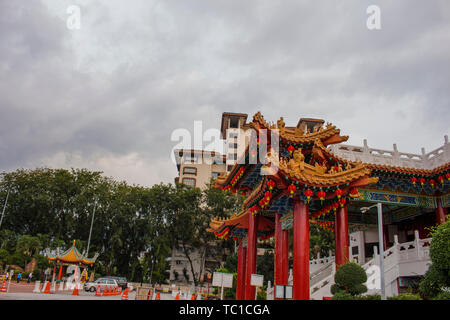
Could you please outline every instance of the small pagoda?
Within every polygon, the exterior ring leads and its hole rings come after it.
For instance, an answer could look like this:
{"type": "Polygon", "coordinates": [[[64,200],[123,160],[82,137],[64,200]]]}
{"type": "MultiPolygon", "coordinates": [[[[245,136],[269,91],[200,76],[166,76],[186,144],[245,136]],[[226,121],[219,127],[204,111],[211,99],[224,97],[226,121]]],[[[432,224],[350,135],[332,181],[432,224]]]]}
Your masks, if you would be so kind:
{"type": "Polygon", "coordinates": [[[81,253],[76,247],[76,242],[74,239],[72,246],[64,252],[60,252],[58,247],[53,255],[47,247],[46,252],[47,256],[50,263],[53,262],[54,264],[53,274],[56,274],[57,267],[59,266],[59,271],[57,280],[60,281],[66,272],[68,266],[73,265],[83,269],[82,274],[86,272],[88,268],[94,266],[95,262],[99,255],[100,254],[96,253],[93,258],[88,258],[85,252],[81,253]]]}

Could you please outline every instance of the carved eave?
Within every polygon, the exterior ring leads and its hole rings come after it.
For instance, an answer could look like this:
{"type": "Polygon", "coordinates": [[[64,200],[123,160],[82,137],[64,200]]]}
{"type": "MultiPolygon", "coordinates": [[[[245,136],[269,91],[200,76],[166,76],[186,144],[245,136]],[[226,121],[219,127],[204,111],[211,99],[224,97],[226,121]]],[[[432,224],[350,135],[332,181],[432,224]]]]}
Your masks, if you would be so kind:
{"type": "Polygon", "coordinates": [[[259,111],[253,116],[253,122],[250,123],[250,126],[255,129],[265,129],[269,130],[274,129],[279,129],[280,139],[293,143],[303,144],[312,143],[317,139],[321,140],[324,145],[327,145],[339,143],[347,141],[349,137],[340,135],[340,129],[333,125],[329,123],[326,124],[325,128],[319,127],[317,131],[311,132],[306,133],[296,127],[291,128],[285,127],[280,123],[277,125],[273,124],[269,124],[263,117],[259,111]]]}
{"type": "MultiPolygon", "coordinates": [[[[206,230],[209,232],[217,232],[222,230],[226,227],[231,227],[238,229],[248,229],[248,224],[249,220],[248,215],[251,214],[245,207],[239,214],[234,214],[228,218],[221,218],[215,217],[210,223],[210,228],[206,230]]],[[[269,231],[273,230],[274,226],[274,222],[267,218],[260,215],[258,225],[258,231],[269,231]]]]}
{"type": "Polygon", "coordinates": [[[341,163],[355,167],[363,165],[369,168],[370,168],[368,164],[364,164],[360,161],[353,161],[345,159],[335,154],[329,149],[325,147],[321,140],[317,139],[316,141],[315,139],[314,145],[312,149],[312,153],[316,156],[323,160],[327,160],[327,158],[331,157],[340,163],[341,163]]]}
{"type": "Polygon", "coordinates": [[[449,162],[433,169],[425,169],[405,167],[387,165],[381,164],[377,164],[367,163],[368,167],[373,170],[377,170],[390,171],[396,173],[410,174],[415,175],[431,176],[438,175],[450,171],[450,162],[449,162]]]}
{"type": "Polygon", "coordinates": [[[362,165],[340,172],[330,174],[328,173],[321,173],[317,171],[317,168],[306,163],[303,163],[303,170],[299,168],[290,168],[287,161],[281,160],[279,166],[282,175],[288,176],[291,180],[298,181],[303,184],[318,187],[323,187],[336,186],[345,184],[349,184],[363,177],[370,177],[372,171],[365,166],[362,165]]]}

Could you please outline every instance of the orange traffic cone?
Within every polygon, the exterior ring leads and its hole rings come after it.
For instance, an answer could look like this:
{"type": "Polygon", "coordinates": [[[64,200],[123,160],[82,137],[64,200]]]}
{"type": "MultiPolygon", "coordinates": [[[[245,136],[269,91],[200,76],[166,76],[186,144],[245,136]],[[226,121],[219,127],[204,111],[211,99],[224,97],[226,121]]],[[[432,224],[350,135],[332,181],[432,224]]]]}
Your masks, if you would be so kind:
{"type": "Polygon", "coordinates": [[[46,284],[45,288],[43,292],[45,294],[51,294],[50,288],[51,290],[51,284],[49,280],[46,284]]]}
{"type": "Polygon", "coordinates": [[[179,294],[178,292],[175,298],[175,300],[180,300],[179,294]]]}
{"type": "Polygon", "coordinates": [[[158,292],[157,291],[155,300],[160,300],[160,292],[158,292]]]}
{"type": "Polygon", "coordinates": [[[196,296],[197,297],[194,293],[193,295],[192,293],[191,300],[196,300],[196,296]]]}
{"type": "Polygon", "coordinates": [[[3,281],[2,285],[0,289],[0,293],[5,293],[7,292],[7,288],[6,281],[3,281]]]}
{"type": "Polygon", "coordinates": [[[150,289],[148,289],[147,298],[147,300],[151,300],[151,294],[152,290],[150,289]]]}
{"type": "Polygon", "coordinates": [[[128,300],[128,292],[129,290],[130,289],[126,288],[123,293],[121,299],[122,300],[128,300]]]}
{"type": "Polygon", "coordinates": [[[103,296],[109,296],[109,287],[107,286],[106,285],[103,291],[103,296]]]}
{"type": "Polygon", "coordinates": [[[72,295],[74,295],[78,296],[79,295],[78,284],[75,284],[74,289],[72,293],[72,295]]]}
{"type": "Polygon", "coordinates": [[[95,295],[96,296],[102,296],[101,292],[100,285],[98,285],[97,288],[95,295]]]}

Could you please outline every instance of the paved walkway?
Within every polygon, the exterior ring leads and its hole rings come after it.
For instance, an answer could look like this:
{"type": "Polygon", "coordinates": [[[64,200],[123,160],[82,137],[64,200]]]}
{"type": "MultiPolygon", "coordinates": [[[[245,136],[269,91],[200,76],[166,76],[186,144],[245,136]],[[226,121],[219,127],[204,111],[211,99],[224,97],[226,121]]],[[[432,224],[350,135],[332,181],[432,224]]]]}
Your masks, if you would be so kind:
{"type": "MultiPolygon", "coordinates": [[[[73,296],[71,292],[57,292],[52,294],[34,293],[31,291],[34,289],[34,285],[30,292],[16,292],[0,293],[0,300],[95,300],[99,301],[104,300],[115,300],[120,301],[122,295],[112,296],[99,297],[95,296],[95,293],[80,291],[78,296],[73,296]]],[[[171,294],[161,293],[160,296],[161,300],[174,300],[171,294]]],[[[134,300],[135,298],[136,292],[134,291],[128,294],[128,300],[134,300]]]]}

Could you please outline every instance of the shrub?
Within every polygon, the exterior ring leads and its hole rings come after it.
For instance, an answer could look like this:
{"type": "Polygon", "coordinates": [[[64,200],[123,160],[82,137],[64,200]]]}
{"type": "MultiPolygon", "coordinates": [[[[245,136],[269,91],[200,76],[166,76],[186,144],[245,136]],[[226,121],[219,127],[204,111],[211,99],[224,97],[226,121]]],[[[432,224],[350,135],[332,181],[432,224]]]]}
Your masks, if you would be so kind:
{"type": "Polygon", "coordinates": [[[350,294],[345,291],[338,291],[333,295],[332,300],[354,300],[354,297],[350,294]]]}
{"type": "Polygon", "coordinates": [[[356,297],[356,300],[381,300],[381,295],[375,294],[371,295],[360,295],[356,297]]]}
{"type": "Polygon", "coordinates": [[[259,290],[257,293],[257,300],[267,300],[266,293],[267,292],[263,290],[259,290]]]}
{"type": "Polygon", "coordinates": [[[401,294],[397,296],[388,297],[387,299],[390,300],[421,300],[420,296],[416,294],[406,293],[405,294],[401,294]]]}
{"type": "Polygon", "coordinates": [[[431,298],[435,296],[441,292],[441,286],[445,286],[446,280],[444,275],[436,268],[434,264],[432,264],[422,279],[419,285],[419,292],[422,297],[427,298],[431,298]]]}
{"type": "Polygon", "coordinates": [[[440,292],[440,293],[436,295],[433,299],[434,300],[450,300],[450,292],[440,292]]]}
{"type": "Polygon", "coordinates": [[[351,262],[340,266],[336,272],[335,277],[335,284],[331,288],[331,293],[336,294],[340,291],[344,291],[354,296],[367,292],[367,288],[364,284],[367,280],[367,275],[363,268],[355,263],[351,262]]]}

